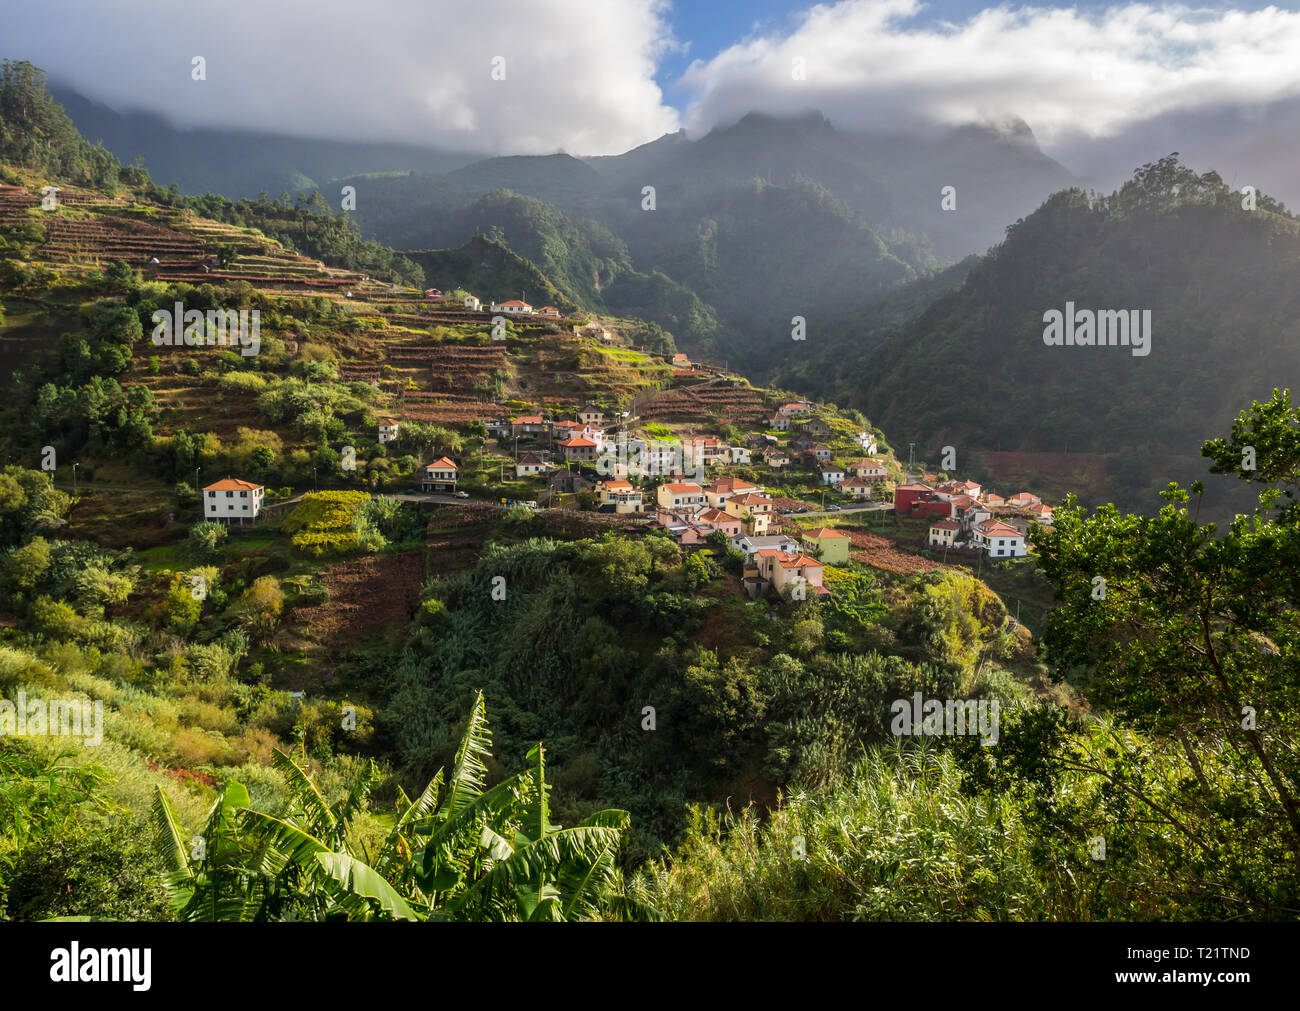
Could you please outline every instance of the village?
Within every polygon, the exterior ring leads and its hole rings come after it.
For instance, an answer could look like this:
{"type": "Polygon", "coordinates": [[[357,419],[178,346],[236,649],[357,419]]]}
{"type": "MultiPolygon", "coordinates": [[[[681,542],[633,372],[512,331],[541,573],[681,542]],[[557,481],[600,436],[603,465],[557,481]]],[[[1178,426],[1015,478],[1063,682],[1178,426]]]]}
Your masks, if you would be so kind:
{"type": "MultiPolygon", "coordinates": [[[[659,531],[686,548],[716,547],[739,554],[744,592],[753,599],[769,592],[796,599],[827,594],[825,568],[860,563],[893,571],[926,570],[953,561],[1018,559],[1028,556],[1030,526],[1051,524],[1053,508],[1027,490],[1004,497],[974,481],[943,474],[912,473],[880,445],[879,433],[850,421],[828,406],[766,393],[742,436],[728,439],[691,424],[664,424],[639,415],[637,404],[593,400],[573,409],[511,415],[488,414],[475,419],[485,436],[477,452],[459,459],[445,453],[417,467],[417,482],[403,497],[547,510],[566,510],[617,518],[629,536],[659,531]]],[[[229,523],[257,521],[266,489],[236,476],[202,487],[203,518],[229,523]]],[[[665,357],[674,386],[727,385],[743,381],[678,351],[665,357]]],[[[472,295],[455,300],[466,311],[561,316],[552,306],[536,309],[518,298],[491,302],[488,310],[472,295]]],[[[401,450],[403,419],[384,415],[377,420],[374,439],[379,446],[401,450]]],[[[572,325],[573,334],[603,344],[615,344],[618,335],[599,323],[572,325]]],[[[441,290],[427,289],[425,299],[444,300],[441,290]]]]}

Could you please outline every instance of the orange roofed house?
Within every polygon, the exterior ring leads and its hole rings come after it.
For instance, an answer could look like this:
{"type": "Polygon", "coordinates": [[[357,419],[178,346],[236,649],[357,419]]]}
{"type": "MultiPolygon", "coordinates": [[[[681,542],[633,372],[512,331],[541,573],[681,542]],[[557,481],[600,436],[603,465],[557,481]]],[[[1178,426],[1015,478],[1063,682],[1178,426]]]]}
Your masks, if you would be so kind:
{"type": "Polygon", "coordinates": [[[264,493],[264,486],[238,479],[226,478],[203,488],[204,520],[237,520],[241,522],[255,520],[261,510],[264,493]]]}
{"type": "Polygon", "coordinates": [[[444,456],[426,465],[423,469],[421,485],[424,491],[432,491],[455,492],[457,480],[457,465],[449,458],[444,456]]]}

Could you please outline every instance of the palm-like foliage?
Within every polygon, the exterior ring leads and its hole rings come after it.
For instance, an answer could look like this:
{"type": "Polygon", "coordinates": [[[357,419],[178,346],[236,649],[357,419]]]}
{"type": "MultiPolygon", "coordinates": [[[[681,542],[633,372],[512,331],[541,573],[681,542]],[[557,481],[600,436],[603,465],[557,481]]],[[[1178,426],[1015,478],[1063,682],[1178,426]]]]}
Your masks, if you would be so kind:
{"type": "Polygon", "coordinates": [[[289,808],[280,818],[250,808],[246,789],[229,782],[214,805],[203,829],[188,845],[165,795],[159,790],[154,810],[157,845],[170,867],[173,896],[182,920],[353,919],[566,921],[596,917],[657,918],[655,911],[624,899],[615,859],[630,820],[626,811],[603,810],[572,829],[551,824],[543,745],[529,751],[529,769],[488,788],[485,781],[492,740],[481,693],[474,704],[447,783],[440,770],[414,802],[400,792],[393,827],[371,859],[354,852],[349,830],[355,814],[364,809],[378,775],[372,762],[362,769],[344,798],[331,807],[308,773],[280,751],[274,759],[290,788],[289,808]]]}

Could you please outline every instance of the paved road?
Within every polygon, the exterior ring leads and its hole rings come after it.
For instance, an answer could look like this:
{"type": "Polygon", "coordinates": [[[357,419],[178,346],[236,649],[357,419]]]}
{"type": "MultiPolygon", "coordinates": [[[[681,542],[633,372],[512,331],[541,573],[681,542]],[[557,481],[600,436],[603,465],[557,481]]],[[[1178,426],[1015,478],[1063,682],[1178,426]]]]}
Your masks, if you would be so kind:
{"type": "MultiPolygon", "coordinates": [[[[869,503],[860,505],[844,506],[837,510],[817,510],[801,513],[789,513],[787,518],[803,518],[817,516],[839,516],[846,513],[870,511],[884,511],[893,509],[892,503],[869,503]]],[[[787,515],[779,513],[778,518],[787,515]]]]}

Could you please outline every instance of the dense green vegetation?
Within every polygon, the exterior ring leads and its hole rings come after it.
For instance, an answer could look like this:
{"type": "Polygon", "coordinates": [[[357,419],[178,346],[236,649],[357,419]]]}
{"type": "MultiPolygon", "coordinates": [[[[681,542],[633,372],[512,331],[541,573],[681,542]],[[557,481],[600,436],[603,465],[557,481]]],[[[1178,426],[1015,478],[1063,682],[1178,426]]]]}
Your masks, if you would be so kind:
{"type": "MultiPolygon", "coordinates": [[[[792,383],[807,379],[830,398],[863,409],[894,437],[936,457],[942,445],[958,446],[967,461],[987,450],[1096,454],[1105,458],[1107,497],[1130,509],[1152,502],[1169,475],[1191,480],[1200,473],[1197,450],[1201,433],[1226,426],[1237,409],[1275,384],[1294,386],[1300,381],[1300,301],[1288,279],[1300,261],[1300,230],[1272,199],[1259,194],[1255,211],[1243,209],[1243,198],[1213,172],[1199,176],[1171,157],[1140,169],[1131,181],[1110,196],[1065,190],[1008,230],[1007,239],[973,266],[961,288],[936,300],[865,359],[855,354],[853,341],[834,342],[824,353],[782,375],[792,383]],[[1080,309],[1151,309],[1153,333],[1150,355],[1137,358],[1124,347],[1050,347],[1043,344],[1044,312],[1064,309],[1067,299],[1080,309]]],[[[1220,481],[1207,483],[1207,506],[1219,515],[1250,505],[1220,481]]]]}

